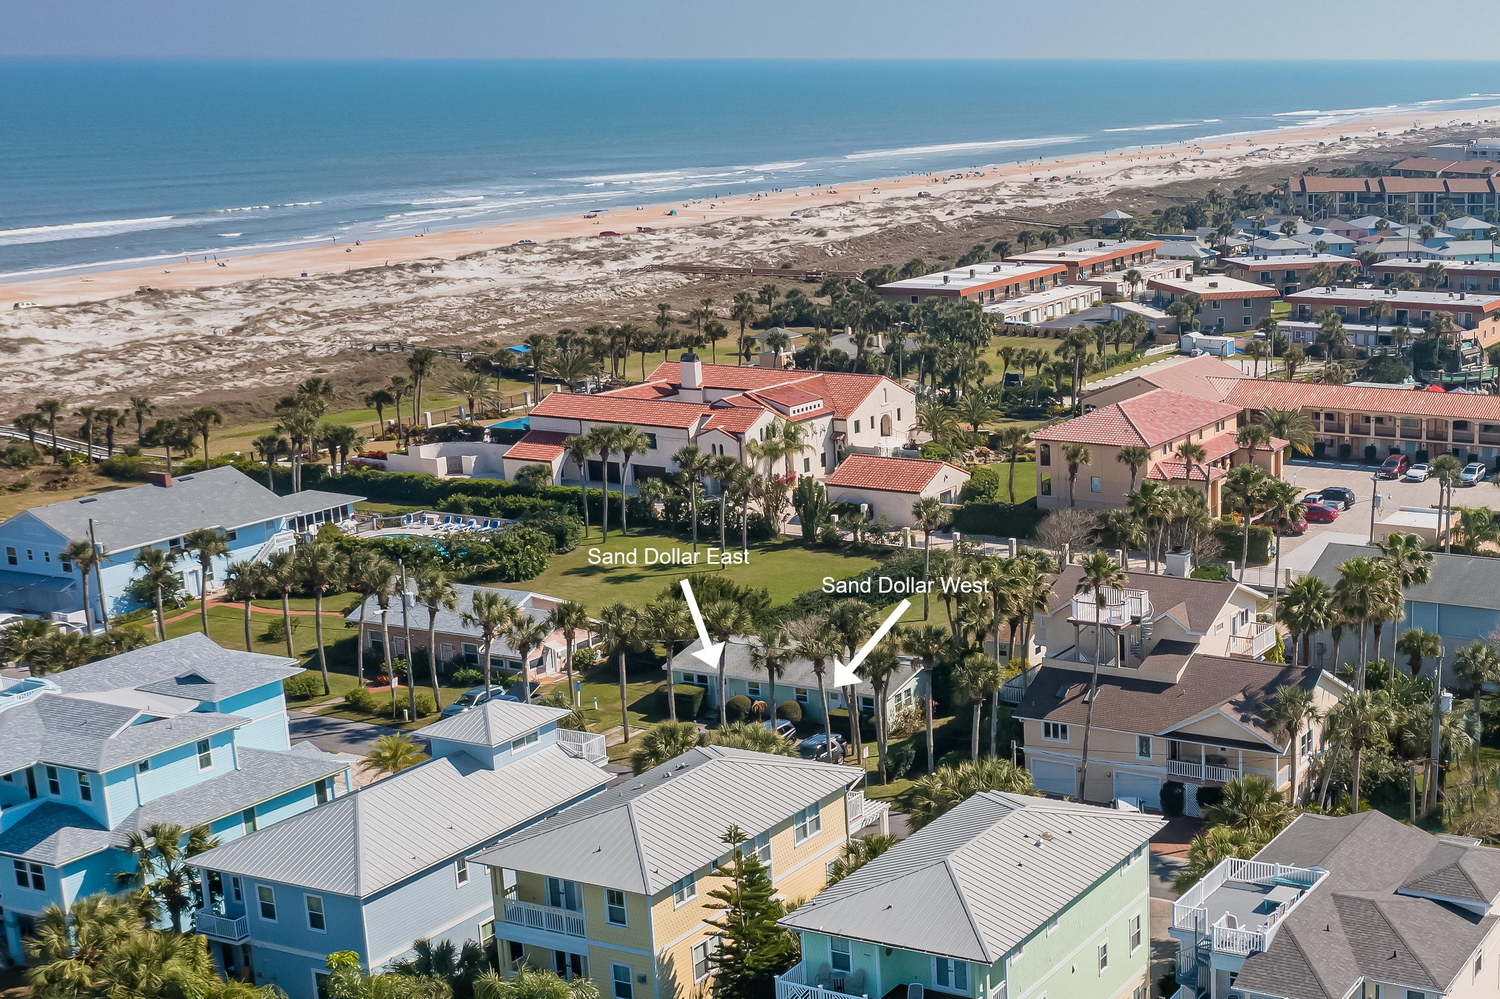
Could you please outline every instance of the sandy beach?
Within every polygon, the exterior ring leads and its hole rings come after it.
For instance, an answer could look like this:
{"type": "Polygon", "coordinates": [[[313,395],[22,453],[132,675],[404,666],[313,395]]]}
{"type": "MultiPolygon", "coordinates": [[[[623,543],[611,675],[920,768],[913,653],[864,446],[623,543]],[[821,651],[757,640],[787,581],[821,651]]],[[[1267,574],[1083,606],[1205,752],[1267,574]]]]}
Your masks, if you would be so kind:
{"type": "MultiPolygon", "coordinates": [[[[591,319],[600,309],[637,299],[645,310],[689,277],[659,269],[662,265],[698,263],[775,268],[785,261],[839,257],[841,244],[891,226],[948,225],[974,217],[1026,218],[1028,212],[1183,180],[1232,182],[1236,174],[1287,167],[1333,152],[1348,156],[1389,143],[1408,128],[1437,129],[1459,124],[1451,112],[1435,120],[1405,112],[1331,125],[1227,136],[987,167],[947,179],[926,175],[639,208],[363,242],[358,246],[328,245],[209,260],[0,283],[0,413],[12,413],[44,394],[66,395],[71,407],[149,390],[161,401],[194,396],[226,382],[239,389],[285,382],[308,371],[310,361],[376,341],[506,341],[538,322],[557,327],[591,319]]],[[[1467,109],[1462,120],[1500,118],[1500,107],[1467,109]]]]}

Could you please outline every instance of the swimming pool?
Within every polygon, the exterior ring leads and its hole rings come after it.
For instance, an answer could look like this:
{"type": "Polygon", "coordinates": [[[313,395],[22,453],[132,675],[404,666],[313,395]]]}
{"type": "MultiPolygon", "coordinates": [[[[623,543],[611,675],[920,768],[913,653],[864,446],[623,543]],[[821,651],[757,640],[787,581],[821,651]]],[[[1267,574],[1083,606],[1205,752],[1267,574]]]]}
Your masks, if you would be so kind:
{"type": "Polygon", "coordinates": [[[488,425],[488,429],[523,430],[530,430],[529,418],[525,417],[520,418],[514,418],[488,425]]]}

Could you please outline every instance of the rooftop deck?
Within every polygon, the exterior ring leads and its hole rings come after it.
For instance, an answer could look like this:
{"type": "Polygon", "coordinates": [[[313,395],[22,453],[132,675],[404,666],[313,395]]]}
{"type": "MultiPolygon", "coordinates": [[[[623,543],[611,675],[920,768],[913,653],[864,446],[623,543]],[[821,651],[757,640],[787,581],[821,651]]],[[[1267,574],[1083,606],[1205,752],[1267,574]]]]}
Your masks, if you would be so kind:
{"type": "Polygon", "coordinates": [[[1207,936],[1215,952],[1244,956],[1267,949],[1280,924],[1295,907],[1328,873],[1320,868],[1298,868],[1247,860],[1229,859],[1219,865],[1173,905],[1172,929],[1207,936]]]}

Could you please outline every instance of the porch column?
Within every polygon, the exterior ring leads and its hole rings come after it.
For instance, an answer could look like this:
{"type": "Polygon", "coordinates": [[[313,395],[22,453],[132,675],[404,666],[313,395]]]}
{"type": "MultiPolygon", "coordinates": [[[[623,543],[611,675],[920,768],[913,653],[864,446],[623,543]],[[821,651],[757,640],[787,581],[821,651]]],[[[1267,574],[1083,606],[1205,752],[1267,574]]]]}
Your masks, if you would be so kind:
{"type": "Polygon", "coordinates": [[[1244,774],[1243,759],[1243,749],[1237,749],[1237,770],[1238,776],[1242,779],[1244,774]]]}

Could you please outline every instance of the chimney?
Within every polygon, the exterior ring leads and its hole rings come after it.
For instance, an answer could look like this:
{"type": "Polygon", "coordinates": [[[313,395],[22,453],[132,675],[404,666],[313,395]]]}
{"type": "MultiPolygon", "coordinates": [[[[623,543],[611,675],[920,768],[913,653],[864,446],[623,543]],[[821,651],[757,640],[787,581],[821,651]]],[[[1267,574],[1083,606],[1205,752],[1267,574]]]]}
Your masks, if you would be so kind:
{"type": "Polygon", "coordinates": [[[1184,549],[1173,549],[1166,554],[1165,561],[1165,575],[1183,578],[1190,577],[1193,569],[1192,553],[1184,549]]]}
{"type": "Polygon", "coordinates": [[[151,471],[147,473],[147,482],[152,485],[160,486],[166,488],[170,488],[173,483],[173,478],[171,474],[165,472],[155,471],[151,471]]]}
{"type": "Polygon", "coordinates": [[[944,274],[943,277],[943,283],[946,284],[950,283],[950,279],[949,275],[944,274]]]}
{"type": "Polygon", "coordinates": [[[701,361],[695,353],[686,353],[680,357],[680,394],[688,401],[703,402],[703,374],[701,361]]]}

